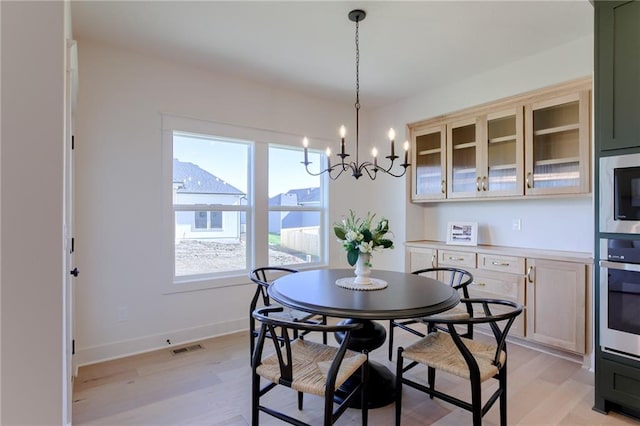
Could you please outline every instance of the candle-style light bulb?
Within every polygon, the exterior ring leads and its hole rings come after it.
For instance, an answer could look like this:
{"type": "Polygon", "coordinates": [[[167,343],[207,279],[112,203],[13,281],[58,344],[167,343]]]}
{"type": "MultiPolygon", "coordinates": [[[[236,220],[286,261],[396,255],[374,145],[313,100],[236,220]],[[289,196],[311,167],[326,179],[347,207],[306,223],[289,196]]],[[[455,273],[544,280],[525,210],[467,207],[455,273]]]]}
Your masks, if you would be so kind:
{"type": "Polygon", "coordinates": [[[331,167],[331,163],[330,158],[331,152],[330,148],[327,147],[326,151],[327,163],[327,168],[330,169],[331,167]]]}
{"type": "Polygon", "coordinates": [[[390,128],[388,135],[391,145],[391,157],[394,157],[395,155],[394,148],[394,144],[395,132],[393,128],[390,128]]]}
{"type": "Polygon", "coordinates": [[[389,140],[392,141],[394,140],[395,136],[395,132],[393,128],[390,128],[388,134],[389,140]]]}
{"type": "Polygon", "coordinates": [[[405,153],[404,160],[404,164],[408,164],[408,153],[410,145],[408,141],[405,141],[404,144],[404,149],[405,153]]]}
{"type": "Polygon", "coordinates": [[[342,125],[339,130],[339,132],[341,139],[341,154],[343,157],[344,159],[345,151],[345,143],[346,129],[344,125],[342,125]]]}
{"type": "Polygon", "coordinates": [[[377,167],[377,155],[378,153],[377,148],[374,147],[372,150],[372,155],[374,159],[374,167],[377,167]]]}
{"type": "Polygon", "coordinates": [[[304,155],[304,164],[307,165],[309,164],[308,159],[308,140],[305,136],[303,139],[304,155]]]}

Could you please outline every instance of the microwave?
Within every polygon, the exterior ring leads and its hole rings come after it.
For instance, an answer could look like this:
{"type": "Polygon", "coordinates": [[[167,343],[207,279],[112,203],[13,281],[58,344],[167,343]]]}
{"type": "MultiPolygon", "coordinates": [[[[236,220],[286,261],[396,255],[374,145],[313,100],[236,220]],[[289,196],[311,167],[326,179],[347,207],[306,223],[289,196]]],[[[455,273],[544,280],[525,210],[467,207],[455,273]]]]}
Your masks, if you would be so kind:
{"type": "Polygon", "coordinates": [[[599,198],[600,232],[636,234],[640,234],[640,153],[606,157],[600,157],[600,188],[599,198]]]}

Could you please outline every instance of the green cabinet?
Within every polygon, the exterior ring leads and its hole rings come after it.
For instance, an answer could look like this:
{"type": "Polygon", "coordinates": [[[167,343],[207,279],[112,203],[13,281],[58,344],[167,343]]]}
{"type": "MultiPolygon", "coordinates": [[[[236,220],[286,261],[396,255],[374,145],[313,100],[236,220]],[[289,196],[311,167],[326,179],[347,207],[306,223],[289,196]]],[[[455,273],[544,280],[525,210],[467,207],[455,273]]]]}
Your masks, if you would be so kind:
{"type": "Polygon", "coordinates": [[[595,101],[596,141],[599,151],[605,151],[628,148],[640,148],[640,1],[595,1],[595,101]]]}

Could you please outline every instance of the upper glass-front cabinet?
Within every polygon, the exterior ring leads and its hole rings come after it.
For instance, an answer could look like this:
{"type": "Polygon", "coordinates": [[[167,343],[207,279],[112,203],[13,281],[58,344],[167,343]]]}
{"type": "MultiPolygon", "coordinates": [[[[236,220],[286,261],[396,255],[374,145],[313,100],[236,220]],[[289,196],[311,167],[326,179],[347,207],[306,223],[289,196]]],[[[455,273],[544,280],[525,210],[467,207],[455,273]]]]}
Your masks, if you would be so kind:
{"type": "Polygon", "coordinates": [[[477,192],[481,191],[481,178],[478,173],[478,156],[479,152],[478,141],[480,137],[478,123],[476,117],[473,117],[450,123],[447,128],[447,135],[449,143],[447,144],[448,166],[448,182],[447,189],[449,198],[472,197],[476,196],[477,192]]]}
{"type": "Polygon", "coordinates": [[[446,165],[445,158],[445,126],[443,125],[429,127],[412,129],[412,136],[414,148],[412,148],[413,157],[412,166],[412,200],[431,200],[444,199],[446,195],[445,169],[446,165]]]}
{"type": "Polygon", "coordinates": [[[589,193],[589,91],[585,90],[574,94],[530,104],[526,108],[526,123],[525,194],[529,195],[548,194],[589,193]]]}
{"type": "Polygon", "coordinates": [[[412,201],[428,201],[470,199],[496,199],[500,197],[518,197],[579,194],[590,193],[590,99],[591,79],[584,78],[467,109],[409,125],[412,144],[412,201]]]}
{"type": "Polygon", "coordinates": [[[523,107],[519,106],[500,111],[484,114],[451,123],[448,129],[449,183],[448,198],[490,197],[523,194],[523,107]]]}
{"type": "Polygon", "coordinates": [[[484,154],[483,172],[481,188],[484,195],[496,196],[505,195],[523,195],[523,165],[524,157],[523,150],[524,146],[523,129],[523,110],[522,105],[505,111],[488,114],[486,118],[486,133],[484,138],[484,154]]]}

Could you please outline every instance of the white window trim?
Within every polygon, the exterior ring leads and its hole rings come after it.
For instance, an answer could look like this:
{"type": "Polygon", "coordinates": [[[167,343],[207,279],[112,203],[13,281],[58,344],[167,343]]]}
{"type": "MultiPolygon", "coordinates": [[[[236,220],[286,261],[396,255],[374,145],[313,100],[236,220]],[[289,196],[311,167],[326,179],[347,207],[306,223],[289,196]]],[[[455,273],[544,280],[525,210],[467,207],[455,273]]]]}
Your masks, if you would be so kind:
{"type": "MultiPolygon", "coordinates": [[[[267,161],[256,164],[255,158],[268,158],[268,145],[300,147],[302,136],[270,130],[222,123],[168,113],[161,113],[162,153],[162,206],[163,224],[162,229],[164,268],[163,274],[166,278],[162,286],[163,294],[187,292],[247,284],[249,271],[256,265],[268,265],[268,250],[256,250],[257,242],[253,238],[264,239],[267,248],[268,228],[268,211],[277,209],[268,207],[268,179],[256,179],[256,176],[268,176],[267,161]],[[174,256],[175,244],[174,233],[166,231],[169,227],[173,232],[174,220],[174,210],[171,183],[173,179],[173,132],[191,133],[252,142],[250,153],[248,192],[251,196],[246,209],[248,228],[252,230],[246,234],[249,263],[246,270],[221,273],[212,276],[186,277],[184,280],[174,276],[175,261],[174,256]],[[265,211],[264,217],[255,217],[255,211],[265,211]]],[[[298,270],[326,267],[329,261],[328,237],[329,233],[329,184],[327,176],[323,176],[324,194],[324,208],[321,212],[321,222],[325,231],[321,237],[322,253],[322,262],[295,265],[298,270]]],[[[217,210],[231,210],[240,209],[245,206],[207,206],[217,210]]],[[[294,206],[297,210],[308,210],[302,207],[294,206]]],[[[319,209],[307,209],[312,212],[319,209]]],[[[290,207],[282,210],[292,210],[290,207]]]]}

